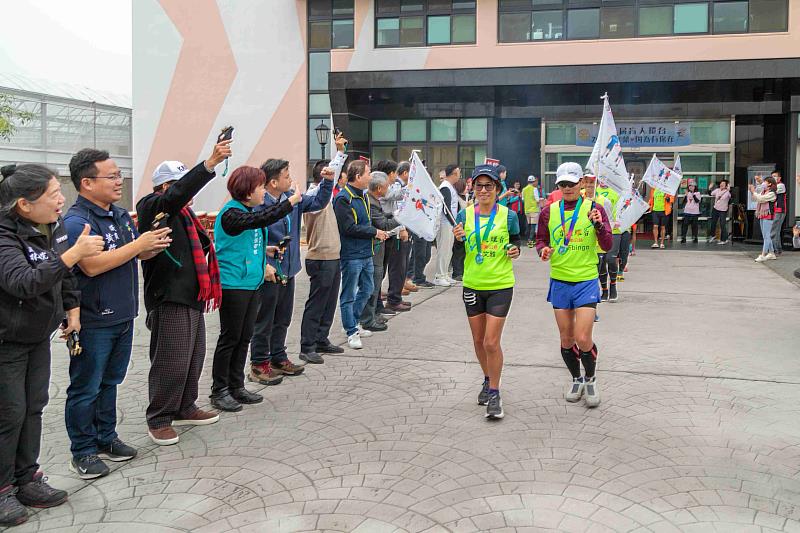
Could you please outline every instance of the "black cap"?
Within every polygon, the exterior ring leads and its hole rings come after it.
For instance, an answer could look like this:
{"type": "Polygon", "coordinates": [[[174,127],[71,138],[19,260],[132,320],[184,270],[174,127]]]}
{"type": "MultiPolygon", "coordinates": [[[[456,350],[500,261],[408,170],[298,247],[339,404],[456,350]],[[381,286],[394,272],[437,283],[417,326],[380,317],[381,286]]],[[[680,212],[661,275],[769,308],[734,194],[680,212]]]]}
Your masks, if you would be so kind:
{"type": "Polygon", "coordinates": [[[489,164],[482,164],[476,166],[472,174],[472,178],[473,180],[482,175],[489,177],[493,180],[497,182],[501,182],[499,175],[497,166],[489,164]]]}

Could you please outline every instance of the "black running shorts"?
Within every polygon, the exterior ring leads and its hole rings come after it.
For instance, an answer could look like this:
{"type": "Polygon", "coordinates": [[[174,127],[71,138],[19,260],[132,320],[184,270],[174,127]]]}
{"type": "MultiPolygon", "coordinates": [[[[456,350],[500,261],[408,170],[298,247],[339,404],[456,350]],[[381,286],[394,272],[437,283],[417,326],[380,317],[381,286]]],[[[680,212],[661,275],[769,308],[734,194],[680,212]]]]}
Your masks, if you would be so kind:
{"type": "Polygon", "coordinates": [[[474,317],[485,313],[497,317],[505,318],[508,314],[511,305],[513,293],[513,288],[509,288],[496,290],[475,290],[464,286],[462,295],[468,317],[474,317]]]}

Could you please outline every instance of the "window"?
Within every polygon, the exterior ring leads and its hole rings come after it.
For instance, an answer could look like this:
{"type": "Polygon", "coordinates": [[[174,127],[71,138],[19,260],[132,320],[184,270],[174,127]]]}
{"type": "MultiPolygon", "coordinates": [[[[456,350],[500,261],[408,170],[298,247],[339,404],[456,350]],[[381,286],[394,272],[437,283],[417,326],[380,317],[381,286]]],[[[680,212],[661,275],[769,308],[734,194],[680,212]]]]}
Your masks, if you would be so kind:
{"type": "Polygon", "coordinates": [[[331,21],[309,22],[309,41],[308,45],[310,49],[331,49],[331,21]]]}
{"type": "Polygon", "coordinates": [[[336,20],[332,21],[332,48],[340,49],[343,48],[353,48],[354,44],[354,28],[352,19],[346,20],[336,20]]]}
{"type": "Polygon", "coordinates": [[[474,118],[472,119],[461,119],[461,141],[486,141],[487,137],[488,123],[486,118],[474,118]]]}
{"type": "Polygon", "coordinates": [[[743,33],[748,32],[782,32],[788,29],[788,0],[513,0],[498,0],[498,41],[502,43],[538,41],[560,39],[609,39],[674,35],[743,33]]]}
{"type": "Polygon", "coordinates": [[[563,15],[561,11],[534,11],[532,15],[531,31],[530,40],[554,40],[563,38],[563,15]]]}
{"type": "Polygon", "coordinates": [[[326,92],[325,94],[309,94],[309,107],[308,111],[309,115],[331,115],[329,96],[326,92]]]}
{"type": "Polygon", "coordinates": [[[397,120],[372,120],[372,142],[395,142],[397,139],[397,120]]]}
{"type": "Polygon", "coordinates": [[[702,3],[680,4],[674,5],[674,33],[679,34],[704,33],[708,33],[708,3],[704,2],[702,3]]]}
{"type": "Polygon", "coordinates": [[[417,119],[413,120],[402,120],[400,129],[401,131],[400,138],[401,142],[408,142],[425,141],[427,138],[426,123],[427,121],[423,119],[417,119]]]}
{"type": "Polygon", "coordinates": [[[443,45],[476,43],[476,22],[475,18],[476,2],[472,0],[377,0],[376,17],[376,47],[443,45]]]}
{"type": "Polygon", "coordinates": [[[457,140],[457,119],[431,119],[431,141],[453,141],[457,140]]]}
{"type": "Polygon", "coordinates": [[[673,10],[672,6],[660,6],[656,7],[639,7],[639,35],[643,36],[658,35],[668,35],[672,33],[673,27],[673,10]]]}
{"type": "Polygon", "coordinates": [[[531,12],[525,12],[523,13],[501,13],[499,20],[499,42],[522,42],[530,40],[531,16],[531,12]]]}
{"type": "Polygon", "coordinates": [[[714,33],[739,33],[747,31],[748,13],[748,1],[740,1],[738,2],[715,3],[713,7],[714,12],[713,17],[713,25],[714,33]]]}
{"type": "Polygon", "coordinates": [[[788,27],[787,23],[788,19],[788,6],[786,0],[750,0],[749,5],[749,28],[750,32],[780,32],[787,31],[788,27]]]}
{"type": "Polygon", "coordinates": [[[309,90],[317,90],[328,91],[328,73],[330,69],[330,52],[314,52],[309,54],[309,90]]]}
{"type": "Polygon", "coordinates": [[[604,7],[601,12],[601,38],[629,38],[634,36],[634,7],[604,7]]]}
{"type": "Polygon", "coordinates": [[[578,10],[569,10],[567,28],[569,39],[578,39],[597,38],[599,35],[599,9],[582,9],[578,10]]]}

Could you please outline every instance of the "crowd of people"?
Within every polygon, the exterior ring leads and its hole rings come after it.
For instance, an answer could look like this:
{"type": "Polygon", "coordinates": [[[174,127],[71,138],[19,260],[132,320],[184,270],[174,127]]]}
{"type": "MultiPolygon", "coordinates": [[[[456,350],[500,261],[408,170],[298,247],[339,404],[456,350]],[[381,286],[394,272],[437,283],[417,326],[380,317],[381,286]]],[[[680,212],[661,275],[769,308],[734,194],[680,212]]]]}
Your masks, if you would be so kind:
{"type": "MultiPolygon", "coordinates": [[[[59,329],[70,353],[65,419],[71,454],[69,469],[84,480],[109,474],[108,461],[129,461],[138,453],[117,434],[117,389],[125,378],[132,352],[134,321],[139,313],[139,262],[142,266],[146,327],[150,330],[147,420],[149,439],[164,447],[179,442],[177,426],[214,424],[223,412],[237,412],[264,399],[245,387],[245,381],[272,386],[345,349],[330,340],[337,305],[349,349],[360,350],[369,337],[388,330],[388,316],[413,311],[405,296],[424,289],[460,285],[475,353],[483,375],[477,403],[486,407],[486,419],[504,418],[500,387],[503,366],[502,333],[511,305],[515,280],[512,264],[524,243],[550,264],[549,296],[560,337],[560,352],[570,376],[564,399],[596,408],[601,399],[596,375],[598,350],[591,336],[599,302],[619,300],[617,285],[627,268],[632,232],[614,221],[619,194],[575,163],[563,163],[556,172],[556,191],[545,199],[535,176],[511,182],[503,165],[479,164],[467,178],[456,163],[443,169],[439,187],[445,207],[435,241],[437,250],[433,280],[425,278],[433,243],[403,226],[394,217],[409,181],[409,162],[347,160],[347,139],[340,133],[335,137],[336,156],[313,165],[312,182],[304,194],[293,180],[288,160],[270,158],[259,167],[240,166],[226,179],[230,199],[215,217],[213,240],[191,208],[194,196],[217,176],[215,168],[232,155],[231,140],[220,140],[207,158],[190,169],[178,161],[163,161],[152,175],[153,190],[136,203],[136,219],[121,206],[123,179],[118,166],[105,150],[85,149],[73,155],[68,168],[78,199],[65,213],[60,183],[52,169],[33,164],[3,166],[0,182],[0,361],[0,526],[24,523],[29,507],[52,507],[67,501],[67,492],[51,487],[38,466],[43,410],[48,402],[52,334],[59,329]],[[206,353],[205,313],[219,310],[220,330],[213,356],[210,410],[198,407],[199,381],[206,353]],[[286,338],[292,321],[296,281],[303,265],[311,283],[301,319],[299,361],[290,360],[286,338]],[[305,227],[307,250],[301,267],[301,227],[305,227]]],[[[770,176],[752,190],[763,235],[768,236],[786,209],[781,181],[770,176]]],[[[651,199],[655,247],[663,248],[665,216],[674,199],[655,192],[651,199]]],[[[699,195],[694,186],[686,195],[683,234],[690,225],[696,241],[699,195]]],[[[726,211],[730,194],[724,181],[713,193],[716,211],[726,211]]],[[[763,261],[779,250],[765,237],[763,261]]],[[[711,221],[725,227],[725,215],[717,214],[711,221]]],[[[800,229],[795,229],[795,242],[800,247],[800,229]]]]}

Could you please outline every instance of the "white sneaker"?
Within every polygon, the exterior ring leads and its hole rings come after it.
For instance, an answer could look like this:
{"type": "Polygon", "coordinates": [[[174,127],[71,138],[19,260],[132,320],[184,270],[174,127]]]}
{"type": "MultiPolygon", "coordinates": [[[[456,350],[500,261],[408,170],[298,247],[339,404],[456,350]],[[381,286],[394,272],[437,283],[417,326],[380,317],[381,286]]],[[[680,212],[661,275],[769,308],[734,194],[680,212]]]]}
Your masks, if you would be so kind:
{"type": "Polygon", "coordinates": [[[597,407],[600,403],[600,393],[598,384],[595,377],[588,381],[584,384],[585,388],[585,405],[590,408],[597,407]]]}
{"type": "Polygon", "coordinates": [[[455,286],[459,284],[460,282],[450,277],[447,277],[446,280],[451,286],[455,286]]]}
{"type": "Polygon", "coordinates": [[[765,260],[777,260],[777,257],[772,251],[765,256],[765,260]]]}
{"type": "Polygon", "coordinates": [[[452,284],[447,279],[443,278],[435,278],[432,283],[436,286],[445,287],[450,287],[452,284]]]}
{"type": "Polygon", "coordinates": [[[720,245],[724,245],[728,244],[729,241],[727,240],[723,241],[718,241],[717,244],[720,245]]]}
{"type": "Polygon", "coordinates": [[[755,262],[762,262],[766,261],[766,256],[762,254],[760,254],[756,259],[755,257],[755,262]]]}
{"type": "Polygon", "coordinates": [[[352,349],[362,349],[363,347],[360,336],[358,332],[348,336],[348,346],[352,349]]]}
{"type": "Polygon", "coordinates": [[[365,338],[373,336],[373,332],[365,329],[360,325],[358,325],[358,332],[359,336],[365,338]]]}
{"type": "Polygon", "coordinates": [[[711,237],[707,239],[707,243],[713,243],[716,239],[716,237],[711,237]]]}
{"type": "Polygon", "coordinates": [[[579,401],[584,394],[585,386],[584,377],[578,378],[573,378],[569,385],[565,394],[565,398],[567,402],[573,403],[579,401]]]}

